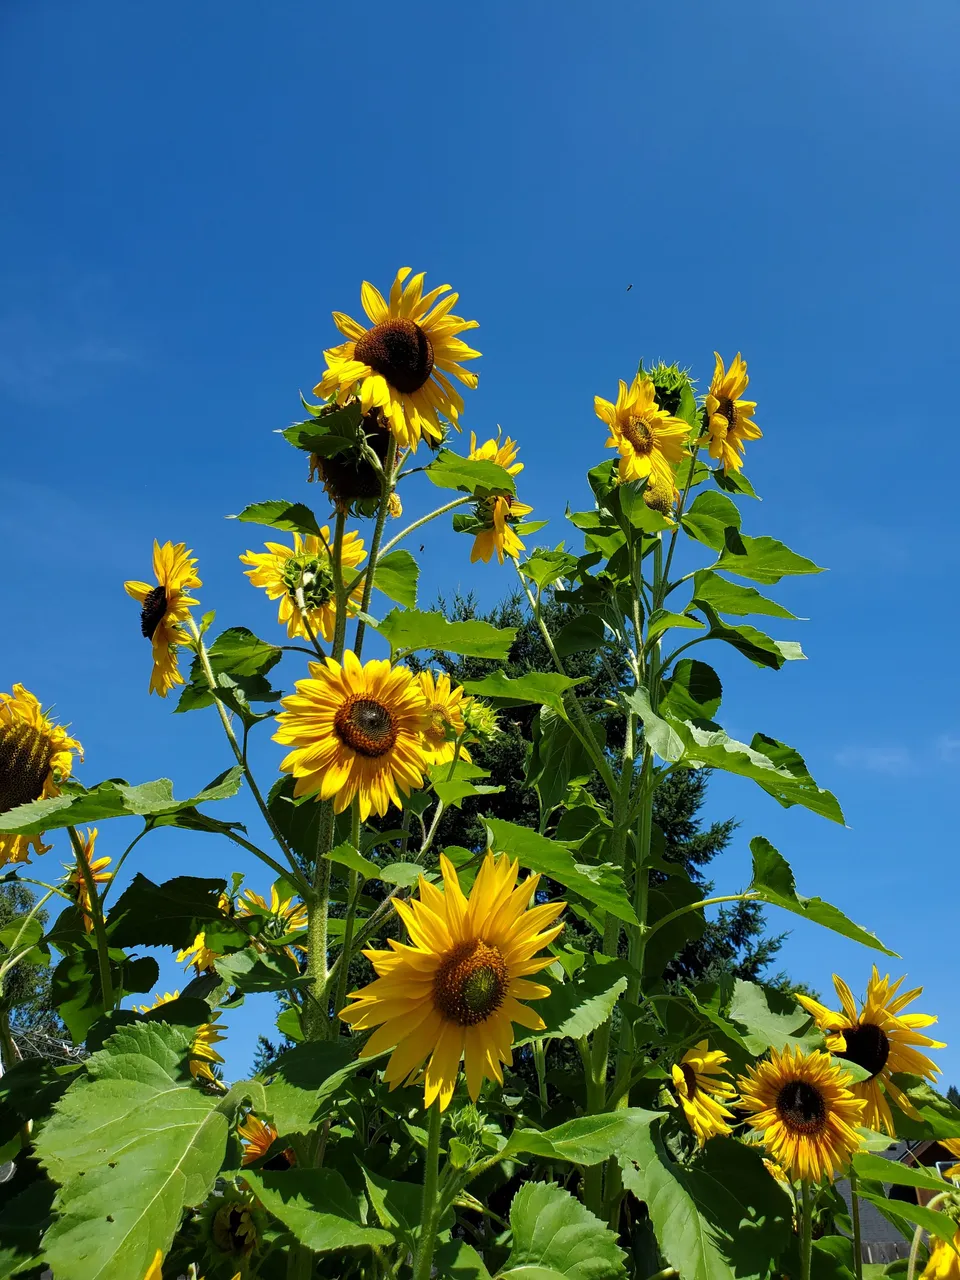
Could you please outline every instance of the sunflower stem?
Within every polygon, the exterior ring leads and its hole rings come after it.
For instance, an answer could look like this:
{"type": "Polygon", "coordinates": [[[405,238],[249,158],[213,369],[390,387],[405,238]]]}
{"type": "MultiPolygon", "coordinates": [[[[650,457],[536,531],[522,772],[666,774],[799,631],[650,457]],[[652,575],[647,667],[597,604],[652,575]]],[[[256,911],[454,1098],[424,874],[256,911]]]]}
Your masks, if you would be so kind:
{"type": "MultiPolygon", "coordinates": [[[[394,487],[397,458],[397,446],[395,438],[391,438],[385,463],[384,473],[381,482],[381,499],[378,511],[365,574],[360,614],[365,615],[368,610],[374,584],[374,580],[383,532],[388,512],[388,501],[394,487]]],[[[360,657],[366,624],[361,616],[357,621],[354,648],[355,656],[360,657]]]]}
{"type": "Polygon", "coordinates": [[[435,1246],[440,1207],[439,1188],[439,1153],[442,1119],[439,1100],[435,1100],[428,1112],[428,1141],[424,1161],[424,1174],[421,1219],[421,1230],[413,1273],[413,1280],[429,1280],[435,1246]]]}
{"type": "Polygon", "coordinates": [[[851,1193],[851,1214],[853,1231],[854,1265],[856,1280],[863,1280],[861,1222],[857,1174],[851,1162],[849,1174],[849,1181],[851,1193]]]}
{"type": "Polygon", "coordinates": [[[110,1013],[115,1007],[115,997],[110,969],[108,946],[102,910],[95,881],[84,851],[83,845],[75,826],[67,826],[68,833],[85,886],[94,929],[103,1002],[105,1012],[110,1013]]]}
{"type": "Polygon", "coordinates": [[[313,888],[306,901],[308,913],[307,973],[313,998],[304,1004],[303,1025],[305,1036],[308,1040],[331,1039],[331,1022],[327,992],[328,982],[328,920],[331,865],[326,855],[331,849],[334,824],[333,801],[322,801],[315,853],[313,888]]]}
{"type": "Polygon", "coordinates": [[[810,1280],[812,1256],[812,1213],[813,1197],[810,1185],[807,1180],[803,1180],[801,1186],[801,1280],[810,1280]]]}
{"type": "MultiPolygon", "coordinates": [[[[337,976],[333,1012],[336,1017],[345,1004],[348,979],[349,960],[352,954],[353,938],[360,886],[359,876],[356,870],[350,870],[348,876],[347,908],[344,925],[344,931],[337,976]]],[[[359,853],[360,829],[359,800],[355,797],[351,810],[351,844],[359,853]]]]}
{"type": "MultiPolygon", "coordinates": [[[[474,501],[474,496],[469,493],[442,506],[413,522],[383,546],[380,554],[385,555],[399,543],[419,528],[461,505],[474,501]]],[[[359,582],[361,575],[355,580],[359,582]]]]}
{"type": "Polygon", "coordinates": [[[338,509],[336,515],[332,563],[336,608],[335,625],[332,649],[332,656],[337,663],[342,661],[346,635],[348,593],[345,588],[342,569],[342,551],[346,517],[345,511],[338,509]]]}

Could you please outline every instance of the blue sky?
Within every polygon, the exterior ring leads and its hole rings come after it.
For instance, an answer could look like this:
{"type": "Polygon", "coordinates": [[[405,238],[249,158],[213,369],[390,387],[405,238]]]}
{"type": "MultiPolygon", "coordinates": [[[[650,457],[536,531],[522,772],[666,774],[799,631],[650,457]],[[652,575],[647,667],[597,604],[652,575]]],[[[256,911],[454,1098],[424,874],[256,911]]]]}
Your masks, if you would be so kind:
{"type": "MultiPolygon", "coordinates": [[[[678,359],[707,381],[714,351],[747,356],[764,439],[751,448],[748,472],[765,501],[744,511],[746,532],[774,534],[831,570],[778,592],[806,622],[774,631],[801,640],[810,660],[774,674],[721,655],[725,727],[740,738],[760,729],[799,747],[816,777],[845,803],[849,830],[776,804],[745,781],[716,778],[709,812],[741,819],[737,843],[715,874],[722,889],[747,882],[749,836],[764,833],[793,863],[801,892],[826,896],[901,952],[912,983],[926,984],[922,1009],[940,1013],[946,1083],[960,1080],[960,1017],[955,998],[955,825],[951,798],[960,767],[960,717],[955,664],[957,536],[949,492],[956,468],[950,379],[957,285],[957,6],[873,4],[637,4],[337,5],[47,3],[7,0],[0,13],[0,109],[6,121],[0,201],[0,409],[3,425],[0,686],[22,681],[72,723],[88,754],[82,778],[171,776],[186,795],[230,763],[213,714],[173,717],[171,704],[147,698],[148,655],[121,581],[147,575],[151,538],[185,540],[201,558],[203,607],[275,639],[272,609],[250,589],[236,560],[258,532],[222,519],[254,499],[309,497],[300,460],[271,432],[297,417],[297,394],[319,378],[333,308],[356,313],[361,278],[385,287],[407,263],[460,290],[460,313],[479,319],[480,381],[463,422],[485,437],[499,423],[522,444],[522,494],[563,538],[563,506],[587,504],[582,471],[602,458],[604,435],[591,407],[643,358],[678,359]]],[[[469,566],[469,542],[436,532],[425,553],[422,600],[461,586],[491,603],[513,586],[507,569],[469,566]]],[[[834,966],[860,991],[872,954],[801,925],[783,950],[790,973],[827,992],[834,966]]],[[[236,866],[229,849],[188,833],[162,833],[140,847],[139,869],[155,878],[236,866]]],[[[252,1003],[231,1019],[230,1074],[245,1069],[259,1011],[252,1003]]],[[[123,833],[103,830],[102,851],[117,855],[123,833]]],[[[274,767],[280,749],[264,741],[264,769],[274,767]]]]}

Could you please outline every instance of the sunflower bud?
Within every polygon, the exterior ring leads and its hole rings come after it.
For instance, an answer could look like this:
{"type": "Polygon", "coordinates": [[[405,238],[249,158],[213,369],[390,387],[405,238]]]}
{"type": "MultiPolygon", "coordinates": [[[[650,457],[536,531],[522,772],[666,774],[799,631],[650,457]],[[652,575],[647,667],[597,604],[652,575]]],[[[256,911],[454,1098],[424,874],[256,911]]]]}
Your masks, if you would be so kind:
{"type": "Polygon", "coordinates": [[[462,700],[461,708],[464,722],[469,732],[481,739],[490,739],[500,732],[495,709],[482,700],[472,696],[467,696],[462,700]]]}
{"type": "Polygon", "coordinates": [[[641,372],[653,382],[656,393],[656,401],[660,408],[672,415],[677,415],[685,388],[693,389],[693,385],[687,371],[682,369],[676,364],[666,364],[660,361],[652,369],[644,371],[641,364],[641,372]]]}

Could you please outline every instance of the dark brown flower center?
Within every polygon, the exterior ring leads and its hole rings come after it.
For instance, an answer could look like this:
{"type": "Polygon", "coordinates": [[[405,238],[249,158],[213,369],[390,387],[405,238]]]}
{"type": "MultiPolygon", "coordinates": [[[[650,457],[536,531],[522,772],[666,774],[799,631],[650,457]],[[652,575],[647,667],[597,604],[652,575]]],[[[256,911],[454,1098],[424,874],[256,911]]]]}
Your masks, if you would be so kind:
{"type": "Polygon", "coordinates": [[[785,1126],[793,1132],[804,1135],[817,1133],[823,1128],[826,1118],[826,1106],[823,1096],[814,1086],[803,1080],[792,1080],[782,1087],[776,1100],[776,1110],[779,1118],[785,1126]]]}
{"type": "Polygon", "coordinates": [[[55,750],[48,736],[38,729],[25,723],[0,723],[0,813],[41,798],[55,750]]]}
{"type": "Polygon", "coordinates": [[[251,1253],[256,1240],[256,1236],[249,1208],[245,1206],[227,1205],[218,1210],[213,1221],[212,1234],[214,1242],[222,1251],[230,1255],[243,1256],[251,1253]]]}
{"type": "Polygon", "coordinates": [[[722,396],[718,398],[719,402],[715,412],[726,418],[728,425],[728,429],[736,426],[737,418],[737,412],[735,404],[729,397],[722,396]]]}
{"type": "Polygon", "coordinates": [[[356,342],[355,357],[380,373],[392,387],[404,394],[410,394],[420,389],[429,379],[434,367],[434,355],[432,343],[424,330],[414,322],[405,318],[394,318],[375,325],[356,342]]]}
{"type": "Polygon", "coordinates": [[[890,1051],[890,1042],[885,1032],[873,1024],[865,1023],[842,1031],[846,1044],[846,1051],[837,1055],[857,1064],[870,1073],[871,1078],[879,1074],[886,1064],[890,1051]]]}
{"type": "Polygon", "coordinates": [[[431,715],[429,724],[423,733],[433,744],[442,745],[448,740],[447,733],[448,722],[441,707],[435,704],[431,709],[431,715]]]}
{"type": "Polygon", "coordinates": [[[681,1063],[680,1068],[683,1075],[687,1091],[688,1098],[692,1099],[697,1092],[697,1084],[695,1072],[689,1063],[681,1063]]]}
{"type": "Polygon", "coordinates": [[[434,998],[436,1006],[446,1018],[463,1026],[472,1026],[484,1021],[499,1008],[506,996],[510,981],[507,966],[499,949],[477,940],[463,943],[448,955],[438,970],[434,980],[434,998]]]}
{"type": "Polygon", "coordinates": [[[644,455],[649,454],[653,448],[655,439],[648,423],[640,415],[631,414],[621,428],[622,433],[629,441],[637,452],[644,455]]]}
{"type": "Polygon", "coordinates": [[[393,747],[397,737],[396,723],[390,711],[377,700],[354,695],[339,708],[334,719],[334,730],[345,744],[364,756],[375,758],[383,755],[393,747]]]}
{"type": "Polygon", "coordinates": [[[159,585],[150,591],[143,601],[141,613],[141,625],[142,635],[151,641],[154,634],[165,614],[167,609],[167,601],[166,590],[163,585],[159,585]]]}

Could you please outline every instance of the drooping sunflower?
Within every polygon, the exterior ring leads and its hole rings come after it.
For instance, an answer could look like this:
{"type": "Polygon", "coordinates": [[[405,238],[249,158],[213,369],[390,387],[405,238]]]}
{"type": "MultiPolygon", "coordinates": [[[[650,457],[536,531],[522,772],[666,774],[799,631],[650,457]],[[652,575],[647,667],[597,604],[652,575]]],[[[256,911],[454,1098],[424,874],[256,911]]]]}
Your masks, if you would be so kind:
{"type": "MultiPolygon", "coordinates": [[[[281,625],[286,625],[289,638],[301,637],[308,640],[310,631],[329,642],[333,638],[336,619],[336,602],[332,555],[332,540],[328,526],[323,526],[320,536],[294,534],[294,547],[267,541],[265,553],[247,552],[239,557],[242,563],[253,566],[246,574],[253,585],[264,588],[269,599],[280,601],[278,619],[281,625]]],[[[364,560],[364,541],[355,531],[344,534],[341,556],[342,569],[353,569],[364,560]]],[[[347,616],[354,616],[359,609],[363,590],[357,587],[347,602],[347,616]]]]}
{"type": "Polygon", "coordinates": [[[348,649],[341,664],[329,657],[322,663],[309,663],[310,677],[296,682],[296,693],[283,699],[275,741],[293,747],[281,764],[282,770],[295,776],[295,797],[312,795],[321,800],[333,798],[335,813],[343,812],[357,796],[362,821],[373,811],[383,817],[391,802],[400,807],[400,795],[422,787],[425,762],[422,737],[430,722],[430,713],[422,693],[409,670],[385,660],[372,660],[364,664],[348,649]]]}
{"type": "Polygon", "coordinates": [[[852,1084],[853,1093],[867,1101],[862,1123],[869,1128],[896,1136],[892,1115],[884,1091],[903,1112],[918,1119],[918,1114],[910,1101],[891,1079],[894,1073],[914,1074],[934,1082],[941,1069],[920,1050],[924,1048],[945,1048],[944,1044],[920,1034],[918,1028],[932,1026],[937,1020],[936,1016],[903,1013],[904,1008],[922,993],[923,987],[897,994],[905,977],[892,984],[888,974],[882,980],[874,965],[866,996],[859,1011],[849,986],[837,975],[832,976],[842,1011],[833,1011],[811,997],[797,996],[825,1034],[828,1048],[836,1055],[848,1059],[871,1073],[869,1078],[852,1084]]]}
{"type": "MultiPolygon", "coordinates": [[[[358,436],[356,444],[329,456],[315,453],[310,455],[308,480],[321,482],[335,509],[346,513],[371,515],[382,493],[382,472],[385,467],[392,436],[380,409],[374,409],[363,416],[360,424],[363,440],[358,436]],[[372,450],[379,462],[379,471],[363,446],[364,441],[368,450],[372,450]]],[[[340,407],[332,403],[320,411],[317,423],[322,425],[324,417],[330,412],[338,412],[340,407]]]]}
{"type": "Polygon", "coordinates": [[[189,615],[190,608],[198,603],[185,592],[203,585],[196,572],[196,561],[183,543],[174,544],[169,541],[162,546],[154,540],[153,567],[157,586],[135,580],[125,582],[124,587],[127,593],[141,604],[141,633],[152,644],[153,660],[149,691],[164,697],[175,687],[184,683],[178,664],[177,649],[183,642],[181,625],[189,615]]]}
{"type": "Polygon", "coordinates": [[[725,1067],[729,1060],[728,1056],[718,1050],[711,1051],[706,1039],[684,1054],[680,1062],[672,1065],[673,1082],[680,1103],[700,1146],[704,1145],[709,1138],[731,1132],[732,1113],[725,1104],[736,1096],[736,1091],[725,1067]]]}
{"type": "MultiPolygon", "coordinates": [[[[24,804],[60,795],[58,782],[71,776],[74,752],[83,759],[81,744],[70,736],[64,727],[56,724],[42,709],[38,699],[21,684],[14,684],[11,693],[0,693],[0,816],[24,804]]],[[[53,846],[43,845],[43,833],[25,836],[0,833],[0,864],[27,862],[31,848],[39,855],[53,846]]]]}
{"type": "Polygon", "coordinates": [[[757,406],[755,402],[739,399],[749,382],[746,363],[738,352],[727,373],[720,353],[715,353],[715,370],[710,388],[705,399],[710,456],[722,462],[724,473],[731,470],[740,471],[743,465],[744,441],[762,438],[762,432],[752,419],[757,406]]]}
{"type": "Polygon", "coordinates": [[[864,1100],[853,1095],[851,1077],[819,1049],[805,1054],[797,1047],[786,1047],[782,1053],[772,1049],[769,1058],[748,1069],[746,1075],[739,1078],[739,1106],[749,1112],[749,1124],[762,1135],[768,1153],[791,1177],[816,1182],[842,1171],[862,1144],[856,1127],[863,1123],[864,1100]]]}
{"type": "MultiPolygon", "coordinates": [[[[430,766],[450,763],[454,758],[457,740],[467,732],[463,714],[464,708],[464,691],[462,687],[452,688],[449,676],[445,673],[433,673],[425,669],[417,675],[416,679],[426,701],[430,715],[429,725],[424,732],[422,746],[425,762],[430,766]]],[[[458,757],[470,763],[471,757],[465,746],[461,745],[458,757]]]]}
{"type": "Polygon", "coordinates": [[[91,911],[91,902],[86,879],[81,868],[80,861],[81,855],[88,868],[94,884],[106,884],[112,879],[113,873],[106,870],[112,860],[109,856],[94,859],[95,845],[98,833],[98,828],[88,828],[86,834],[80,838],[82,853],[77,852],[74,864],[64,864],[64,868],[68,873],[66,883],[70,885],[83,919],[84,930],[92,933],[94,926],[91,911]]]}
{"type": "MultiPolygon", "coordinates": [[[[220,1016],[220,1010],[212,1012],[210,1021],[193,1029],[194,1033],[190,1044],[189,1063],[190,1072],[194,1079],[207,1081],[214,1084],[213,1064],[221,1064],[225,1061],[213,1047],[215,1043],[222,1041],[226,1038],[215,1025],[220,1016]]],[[[180,994],[179,990],[156,995],[152,1005],[142,1004],[138,1006],[140,1013],[148,1013],[178,999],[180,994]]]]}
{"type": "Polygon", "coordinates": [[[429,1056],[425,1074],[425,1107],[438,1099],[442,1111],[450,1103],[463,1057],[469,1095],[476,1102],[485,1078],[503,1083],[502,1064],[512,1065],[513,1023],[536,1031],[545,1028],[541,1017],[519,1001],[545,997],[551,989],[528,979],[553,961],[551,956],[536,958],[564,927],[552,924],[566,904],[557,901],[530,908],[540,877],[534,874],[517,886],[518,862],[488,852],[468,898],[462,893],[454,865],[442,854],[440,861],[445,891],[419,877],[419,900],[393,902],[410,936],[410,946],[388,939],[390,950],[365,951],[379,977],[366,987],[349,995],[353,1003],[338,1014],[357,1031],[377,1027],[361,1053],[368,1058],[393,1047],[384,1075],[392,1089],[414,1076],[429,1056]]]}
{"type": "Polygon", "coordinates": [[[313,391],[324,399],[333,396],[341,403],[358,389],[363,412],[381,409],[399,446],[415,448],[423,435],[437,440],[443,436],[442,416],[456,427],[464,402],[450,381],[451,375],[467,386],[475,389],[478,376],[463,369],[460,362],[481,355],[457,336],[478,324],[450,314],[459,297],[446,284],[423,295],[423,272],[406,282],[411,269],[404,267],[398,272],[387,302],[372,284],[363,281],[360,299],[370,323],[369,329],[341,312],[333,312],[333,320],[347,341],[324,352],[328,370],[313,391]]]}
{"type": "Polygon", "coordinates": [[[938,1237],[931,1239],[929,1258],[921,1276],[921,1280],[960,1280],[960,1229],[954,1236],[952,1246],[938,1237]]]}
{"type": "MultiPolygon", "coordinates": [[[[270,943],[291,934],[300,933],[307,929],[308,917],[306,905],[292,897],[281,899],[274,884],[271,888],[270,902],[252,890],[244,890],[239,901],[237,914],[238,918],[255,916],[264,921],[261,930],[254,942],[262,950],[264,943],[270,943]]],[[[292,960],[297,958],[291,946],[287,945],[283,949],[292,960]]]]}
{"type": "Polygon", "coordinates": [[[643,500],[646,506],[652,510],[656,511],[666,519],[672,522],[675,507],[680,495],[672,476],[668,479],[658,472],[652,472],[643,491],[643,500]]]}
{"type": "MultiPolygon", "coordinates": [[[[471,563],[480,560],[487,564],[495,552],[501,566],[506,556],[516,558],[525,547],[513,527],[534,509],[508,494],[492,494],[480,498],[474,509],[475,517],[480,523],[471,553],[471,563]]],[[[475,434],[471,432],[471,448],[467,458],[471,460],[487,460],[497,463],[514,476],[523,470],[524,464],[516,462],[518,446],[511,438],[501,439],[500,434],[478,446],[475,434]]]]}
{"type": "Polygon", "coordinates": [[[609,427],[610,433],[605,446],[616,448],[620,455],[618,474],[621,482],[646,480],[653,474],[659,476],[663,484],[673,485],[673,469],[682,459],[686,440],[690,432],[689,424],[661,409],[657,404],[654,383],[648,378],[638,374],[629,386],[621,379],[616,404],[597,396],[594,401],[596,415],[609,427]]]}

